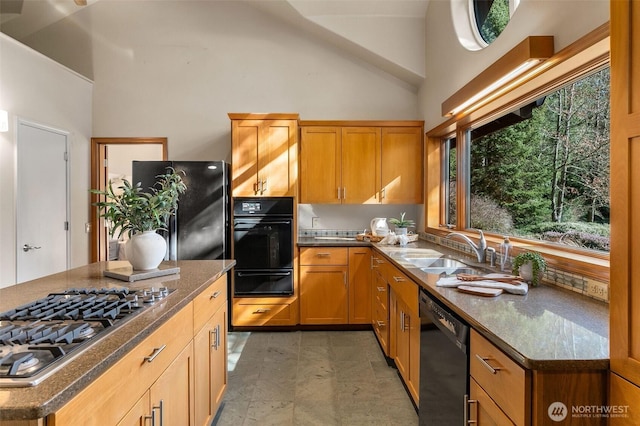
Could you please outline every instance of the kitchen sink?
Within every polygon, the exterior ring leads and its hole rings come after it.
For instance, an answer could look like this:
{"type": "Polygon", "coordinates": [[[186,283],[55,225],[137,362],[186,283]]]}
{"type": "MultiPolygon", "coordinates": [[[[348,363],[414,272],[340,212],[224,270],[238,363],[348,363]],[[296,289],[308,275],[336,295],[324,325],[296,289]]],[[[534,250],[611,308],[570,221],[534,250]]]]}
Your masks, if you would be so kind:
{"type": "Polygon", "coordinates": [[[418,268],[438,268],[451,269],[464,268],[469,266],[466,264],[451,258],[443,257],[427,257],[423,258],[405,258],[405,260],[413,265],[418,268]]]}
{"type": "Polygon", "coordinates": [[[478,270],[473,268],[466,267],[462,268],[432,267],[428,267],[424,268],[419,268],[424,272],[431,274],[438,274],[445,273],[446,275],[465,274],[478,274],[478,270]]]}

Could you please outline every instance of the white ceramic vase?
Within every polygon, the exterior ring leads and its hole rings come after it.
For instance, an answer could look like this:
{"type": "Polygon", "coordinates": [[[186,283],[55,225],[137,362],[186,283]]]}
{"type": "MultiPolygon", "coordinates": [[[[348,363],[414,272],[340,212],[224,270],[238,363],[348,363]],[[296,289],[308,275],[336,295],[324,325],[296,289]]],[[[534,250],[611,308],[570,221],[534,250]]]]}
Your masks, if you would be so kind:
{"type": "Polygon", "coordinates": [[[164,258],[166,253],[166,243],[165,239],[154,231],[145,231],[141,233],[133,235],[127,243],[125,252],[128,260],[131,264],[134,270],[152,270],[157,268],[164,258]]]}
{"type": "Polygon", "coordinates": [[[519,274],[519,275],[524,281],[529,282],[533,282],[533,267],[531,261],[528,261],[524,263],[518,268],[519,274]]]}
{"type": "Polygon", "coordinates": [[[397,236],[403,235],[407,235],[408,231],[408,228],[404,227],[396,227],[394,231],[397,236]]]}

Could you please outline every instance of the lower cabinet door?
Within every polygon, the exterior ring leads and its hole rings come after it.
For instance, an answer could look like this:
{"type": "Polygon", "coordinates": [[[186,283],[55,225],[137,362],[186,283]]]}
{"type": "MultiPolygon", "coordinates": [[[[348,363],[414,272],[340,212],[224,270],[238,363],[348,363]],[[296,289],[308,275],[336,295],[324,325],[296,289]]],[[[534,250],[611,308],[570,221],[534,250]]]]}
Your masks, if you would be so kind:
{"type": "Polygon", "coordinates": [[[300,324],[348,324],[348,266],[300,266],[300,324]]]}
{"type": "Polygon", "coordinates": [[[482,388],[477,383],[472,377],[470,380],[470,401],[468,407],[464,407],[468,410],[470,423],[480,426],[511,426],[515,425],[502,411],[498,406],[482,388]]]}
{"type": "Polygon", "coordinates": [[[218,410],[223,397],[227,382],[227,361],[226,338],[227,310],[225,304],[210,318],[196,335],[194,339],[194,372],[195,394],[195,426],[209,425],[218,410]]]}
{"type": "Polygon", "coordinates": [[[150,389],[150,394],[151,410],[155,411],[156,424],[194,426],[194,398],[193,367],[194,363],[193,356],[193,341],[191,341],[157,380],[150,389]]]}

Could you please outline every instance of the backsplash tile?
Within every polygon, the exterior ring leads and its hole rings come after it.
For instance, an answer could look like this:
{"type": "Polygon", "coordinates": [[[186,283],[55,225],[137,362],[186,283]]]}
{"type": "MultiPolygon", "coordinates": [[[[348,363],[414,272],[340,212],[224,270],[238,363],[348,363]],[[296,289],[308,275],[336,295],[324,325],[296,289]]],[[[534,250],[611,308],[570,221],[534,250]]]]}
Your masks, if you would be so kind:
{"type": "Polygon", "coordinates": [[[356,230],[332,229],[320,229],[316,228],[308,229],[302,229],[302,228],[298,230],[298,236],[301,237],[329,236],[344,237],[354,237],[364,231],[362,229],[356,230]]]}
{"type": "MultiPolygon", "coordinates": [[[[548,265],[542,279],[545,284],[557,286],[607,303],[609,302],[608,283],[594,280],[581,275],[564,271],[548,265]],[[598,288],[605,288],[601,291],[589,291],[589,286],[593,283],[598,288]]],[[[469,245],[465,242],[444,238],[431,234],[420,232],[420,238],[426,241],[443,246],[456,251],[463,252],[464,254],[474,256],[474,253],[469,245]]],[[[500,264],[502,260],[498,252],[497,255],[496,264],[500,264]]]]}

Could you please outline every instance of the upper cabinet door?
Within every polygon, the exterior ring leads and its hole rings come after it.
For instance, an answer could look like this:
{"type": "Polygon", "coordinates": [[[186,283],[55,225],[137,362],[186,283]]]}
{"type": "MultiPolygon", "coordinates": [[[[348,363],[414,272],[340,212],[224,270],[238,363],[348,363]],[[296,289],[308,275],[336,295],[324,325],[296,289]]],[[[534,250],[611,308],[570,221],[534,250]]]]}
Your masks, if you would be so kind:
{"type": "Polygon", "coordinates": [[[343,204],[367,204],[378,203],[378,193],[380,150],[380,143],[381,131],[379,127],[342,127],[342,183],[341,196],[343,204]]]}
{"type": "Polygon", "coordinates": [[[300,202],[312,204],[340,204],[341,200],[338,194],[338,189],[341,185],[341,132],[339,127],[329,127],[320,126],[316,127],[301,127],[300,169],[301,167],[300,202]]]}
{"type": "Polygon", "coordinates": [[[298,130],[297,119],[233,119],[236,114],[230,114],[232,118],[232,163],[233,196],[292,196],[296,194],[297,174],[297,134],[298,130]]]}
{"type": "Polygon", "coordinates": [[[381,202],[387,204],[418,204],[423,202],[423,148],[422,129],[418,127],[386,127],[382,129],[381,153],[381,183],[380,194],[381,202]]]}
{"type": "Polygon", "coordinates": [[[258,169],[258,146],[260,138],[262,120],[232,120],[232,183],[234,196],[248,196],[257,195],[258,169]]]}
{"type": "Polygon", "coordinates": [[[297,177],[297,120],[264,120],[262,127],[262,136],[258,146],[258,156],[259,160],[258,181],[261,196],[278,196],[295,195],[294,187],[297,177]]]}

